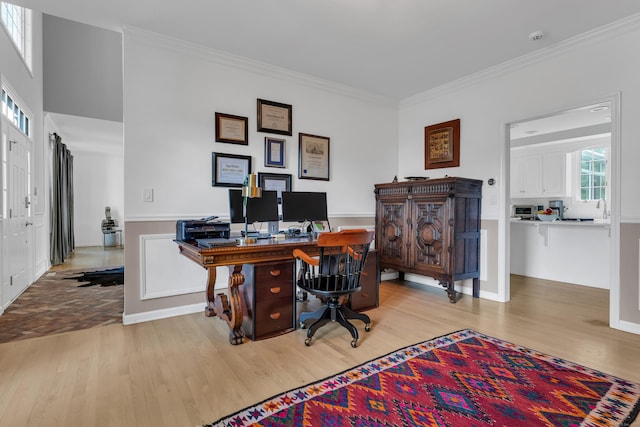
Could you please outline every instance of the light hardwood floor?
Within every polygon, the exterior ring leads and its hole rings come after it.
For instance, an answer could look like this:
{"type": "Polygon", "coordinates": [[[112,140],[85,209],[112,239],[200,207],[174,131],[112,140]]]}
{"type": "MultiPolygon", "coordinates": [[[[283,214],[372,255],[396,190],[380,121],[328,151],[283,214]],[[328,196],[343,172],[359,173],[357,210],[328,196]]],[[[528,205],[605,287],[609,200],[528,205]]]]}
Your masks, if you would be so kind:
{"type": "Polygon", "coordinates": [[[108,247],[97,246],[93,247],[79,247],[75,248],[71,255],[61,264],[52,266],[49,271],[56,271],[77,269],[90,268],[97,268],[119,266],[124,265],[124,249],[121,247],[108,247]]]}
{"type": "Polygon", "coordinates": [[[0,344],[0,424],[10,426],[194,426],[214,420],[273,395],[331,375],[402,347],[461,329],[469,328],[573,361],[640,383],[640,336],[607,328],[608,291],[513,276],[512,302],[505,304],[463,296],[456,304],[450,304],[443,290],[393,281],[381,283],[380,307],[368,312],[372,319],[372,331],[366,334],[361,326],[361,338],[358,348],[351,348],[349,332],[336,325],[321,327],[309,348],[304,345],[305,331],[299,330],[275,338],[232,346],[227,341],[228,327],[218,318],[207,318],[201,313],[127,326],[115,325],[27,340],[0,344]]]}

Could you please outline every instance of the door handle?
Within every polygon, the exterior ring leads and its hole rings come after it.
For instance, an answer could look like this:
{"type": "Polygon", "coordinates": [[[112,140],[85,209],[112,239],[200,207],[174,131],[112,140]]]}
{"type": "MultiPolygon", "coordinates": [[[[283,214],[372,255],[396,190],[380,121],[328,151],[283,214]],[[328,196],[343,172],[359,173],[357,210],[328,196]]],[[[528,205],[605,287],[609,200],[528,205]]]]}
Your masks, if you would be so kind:
{"type": "Polygon", "coordinates": [[[27,222],[29,221],[25,222],[25,226],[30,226],[34,224],[31,222],[27,222]]]}

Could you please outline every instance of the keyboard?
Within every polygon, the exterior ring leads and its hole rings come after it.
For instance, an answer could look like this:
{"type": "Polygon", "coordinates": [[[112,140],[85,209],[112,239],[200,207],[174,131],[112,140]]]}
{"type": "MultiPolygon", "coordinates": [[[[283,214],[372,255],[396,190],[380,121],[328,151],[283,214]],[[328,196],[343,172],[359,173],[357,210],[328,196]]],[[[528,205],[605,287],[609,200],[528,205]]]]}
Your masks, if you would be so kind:
{"type": "Polygon", "coordinates": [[[199,247],[203,247],[208,248],[223,246],[236,246],[238,241],[224,238],[207,238],[205,239],[195,239],[199,247]]]}

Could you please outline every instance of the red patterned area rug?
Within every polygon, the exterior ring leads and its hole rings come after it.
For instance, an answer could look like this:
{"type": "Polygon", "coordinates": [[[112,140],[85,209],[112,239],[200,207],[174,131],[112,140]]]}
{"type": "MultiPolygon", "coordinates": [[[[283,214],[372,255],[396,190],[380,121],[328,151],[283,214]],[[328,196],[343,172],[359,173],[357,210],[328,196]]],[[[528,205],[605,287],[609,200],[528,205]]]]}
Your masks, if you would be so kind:
{"type": "Polygon", "coordinates": [[[629,426],[640,410],[640,385],[555,357],[469,330],[463,330],[402,349],[334,376],[279,395],[205,426],[266,426],[351,426],[355,427],[412,426],[474,426],[528,426],[582,426],[586,427],[629,426]]]}

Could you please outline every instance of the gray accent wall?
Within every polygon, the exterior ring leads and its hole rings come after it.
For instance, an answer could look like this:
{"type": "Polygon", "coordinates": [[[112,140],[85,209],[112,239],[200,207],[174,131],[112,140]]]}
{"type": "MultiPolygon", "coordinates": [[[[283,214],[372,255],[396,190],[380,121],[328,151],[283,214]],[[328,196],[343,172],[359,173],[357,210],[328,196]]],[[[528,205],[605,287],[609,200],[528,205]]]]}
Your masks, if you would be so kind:
{"type": "Polygon", "coordinates": [[[76,116],[80,116],[119,122],[123,122],[123,92],[122,37],[120,33],[45,14],[43,14],[43,62],[44,74],[43,93],[44,111],[76,116]]]}

